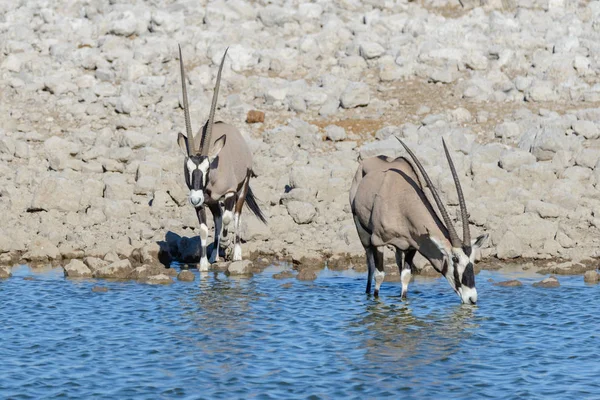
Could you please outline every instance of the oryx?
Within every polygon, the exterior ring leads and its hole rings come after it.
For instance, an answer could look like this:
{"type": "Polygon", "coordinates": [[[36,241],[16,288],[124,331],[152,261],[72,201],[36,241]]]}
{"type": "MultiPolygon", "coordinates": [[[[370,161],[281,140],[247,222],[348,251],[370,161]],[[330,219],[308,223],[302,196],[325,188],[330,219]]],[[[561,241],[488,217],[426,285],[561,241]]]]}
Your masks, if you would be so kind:
{"type": "Polygon", "coordinates": [[[195,209],[200,225],[200,271],[207,271],[209,267],[206,251],[208,235],[205,207],[206,204],[213,215],[215,228],[214,241],[210,263],[218,262],[219,256],[220,238],[225,242],[229,240],[228,231],[229,225],[233,220],[235,233],[233,256],[233,261],[242,260],[240,241],[240,215],[245,201],[249,208],[262,222],[266,223],[265,217],[259,207],[249,185],[249,181],[252,175],[252,155],[243,137],[234,126],[221,122],[214,122],[222,69],[227,51],[224,54],[218,72],[208,120],[201,129],[201,137],[199,143],[192,133],[187,94],[186,81],[181,49],[179,46],[180,68],[182,84],[183,104],[187,137],[179,133],[178,144],[185,156],[184,165],[184,175],[189,191],[189,202],[195,209]]]}
{"type": "Polygon", "coordinates": [[[403,157],[392,159],[382,156],[366,159],[360,165],[354,178],[350,192],[350,203],[356,227],[361,241],[366,251],[368,270],[368,279],[366,292],[370,293],[373,275],[375,275],[375,295],[378,295],[380,286],[385,277],[382,246],[390,245],[396,248],[396,262],[401,271],[402,297],[405,297],[411,277],[411,269],[413,258],[417,251],[427,258],[434,268],[446,278],[463,303],[475,305],[477,298],[473,265],[475,254],[475,249],[481,247],[488,235],[481,235],[471,243],[467,209],[458,177],[444,140],[443,145],[457,191],[460,205],[463,229],[463,240],[459,239],[448,213],[424,168],[414,154],[402,141],[398,139],[412,159],[426,182],[441,214],[441,220],[426,196],[418,175],[410,162],[403,157]]]}

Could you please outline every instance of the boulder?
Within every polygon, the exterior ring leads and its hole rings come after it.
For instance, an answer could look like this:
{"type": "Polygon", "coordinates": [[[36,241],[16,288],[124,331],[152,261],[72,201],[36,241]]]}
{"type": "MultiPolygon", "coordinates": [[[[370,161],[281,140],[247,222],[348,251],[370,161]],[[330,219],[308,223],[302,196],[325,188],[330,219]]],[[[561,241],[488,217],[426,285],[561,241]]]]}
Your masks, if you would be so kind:
{"type": "Polygon", "coordinates": [[[28,251],[21,257],[25,260],[35,262],[43,262],[49,260],[54,260],[60,258],[60,252],[58,248],[52,243],[47,239],[43,237],[36,237],[28,246],[28,251]]]}
{"type": "Polygon", "coordinates": [[[365,106],[369,104],[370,100],[370,96],[369,87],[366,83],[360,82],[350,82],[342,93],[340,97],[340,101],[343,108],[347,109],[361,106],[365,106]]]}
{"type": "Polygon", "coordinates": [[[296,277],[298,280],[307,281],[311,281],[316,279],[317,275],[315,271],[311,269],[303,269],[298,273],[296,277]]]}
{"type": "Polygon", "coordinates": [[[186,270],[182,270],[177,276],[178,281],[191,282],[195,280],[195,275],[192,271],[186,270]]]}
{"type": "Polygon", "coordinates": [[[561,286],[557,278],[553,276],[549,276],[551,277],[546,278],[539,282],[533,283],[534,288],[535,287],[548,288],[553,288],[561,286]]]}
{"type": "Polygon", "coordinates": [[[10,267],[4,266],[0,266],[0,279],[6,279],[12,276],[11,269],[10,267]]]}
{"type": "Polygon", "coordinates": [[[289,270],[285,270],[285,271],[280,272],[273,275],[272,277],[275,279],[287,279],[295,277],[293,272],[289,270]]]}
{"type": "Polygon", "coordinates": [[[160,275],[156,275],[150,276],[144,279],[143,282],[149,284],[161,285],[165,285],[172,284],[173,280],[168,276],[164,274],[158,274],[160,275]]]}
{"type": "Polygon", "coordinates": [[[230,264],[227,269],[227,275],[253,275],[252,271],[253,263],[248,260],[244,260],[240,261],[235,261],[230,264]]]}
{"type": "Polygon", "coordinates": [[[69,262],[64,268],[64,273],[65,277],[74,278],[87,278],[92,277],[92,270],[80,260],[74,259],[69,262]]]}
{"type": "Polygon", "coordinates": [[[129,260],[119,260],[97,270],[92,274],[96,278],[119,279],[129,279],[132,273],[133,269],[129,260]]]}
{"type": "Polygon", "coordinates": [[[494,283],[494,286],[509,287],[518,287],[524,285],[518,280],[510,280],[506,281],[498,282],[494,283]]]}
{"type": "Polygon", "coordinates": [[[82,184],[72,180],[57,176],[52,176],[43,180],[35,190],[30,208],[31,211],[43,210],[47,211],[54,210],[65,212],[74,211],[79,211],[82,207],[81,200],[83,191],[82,184]]]}
{"type": "Polygon", "coordinates": [[[589,270],[591,271],[586,271],[584,275],[584,282],[589,283],[598,283],[600,279],[600,274],[595,270],[589,270]]]}
{"type": "Polygon", "coordinates": [[[307,224],[313,221],[314,217],[318,214],[315,208],[311,203],[296,201],[289,201],[286,205],[289,214],[297,224],[307,224]]]}

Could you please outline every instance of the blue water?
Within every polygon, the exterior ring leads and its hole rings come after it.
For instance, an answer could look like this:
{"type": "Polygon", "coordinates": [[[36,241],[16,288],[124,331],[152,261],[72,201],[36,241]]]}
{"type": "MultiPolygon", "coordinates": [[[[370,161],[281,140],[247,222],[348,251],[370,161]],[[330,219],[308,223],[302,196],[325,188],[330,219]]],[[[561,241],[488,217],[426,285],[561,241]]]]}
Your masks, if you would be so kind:
{"type": "Polygon", "coordinates": [[[219,274],[204,274],[191,283],[177,282],[170,286],[154,286],[137,283],[63,279],[60,268],[37,274],[25,266],[13,269],[13,278],[0,282],[0,398],[24,399],[55,398],[224,398],[285,399],[390,398],[554,398],[565,399],[600,398],[600,368],[599,313],[600,285],[585,285],[581,276],[560,277],[561,288],[545,289],[530,286],[542,277],[523,278],[524,287],[506,288],[493,286],[487,279],[504,280],[507,276],[485,271],[477,276],[479,299],[478,307],[462,306],[444,279],[418,279],[410,285],[408,301],[399,300],[400,284],[384,282],[379,300],[364,295],[365,274],[322,272],[316,281],[274,280],[269,270],[252,278],[235,279],[219,274]],[[105,294],[90,290],[96,285],[109,287],[105,294]]]}

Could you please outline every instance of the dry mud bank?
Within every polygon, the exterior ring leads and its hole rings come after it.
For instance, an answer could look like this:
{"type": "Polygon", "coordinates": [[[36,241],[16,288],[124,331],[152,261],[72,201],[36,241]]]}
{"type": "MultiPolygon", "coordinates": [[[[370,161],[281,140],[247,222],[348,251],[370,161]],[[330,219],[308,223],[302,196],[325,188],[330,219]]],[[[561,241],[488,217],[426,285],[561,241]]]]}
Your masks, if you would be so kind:
{"type": "Polygon", "coordinates": [[[229,45],[217,116],[239,127],[253,150],[256,175],[251,185],[269,219],[266,227],[246,211],[243,220],[244,254],[255,260],[262,256],[295,262],[297,266],[328,263],[330,268],[361,267],[363,254],[348,207],[348,190],[359,160],[376,154],[403,155],[394,135],[401,137],[415,150],[456,217],[457,196],[442,153],[441,136],[449,143],[467,199],[473,233],[490,232],[490,241],[480,256],[490,260],[524,259],[545,260],[543,268],[565,268],[582,273],[600,253],[600,3],[565,0],[465,3],[466,8],[447,1],[289,1],[273,4],[261,1],[102,1],[6,2],[0,4],[0,258],[1,264],[55,262],[92,257],[110,264],[128,259],[133,266],[172,260],[193,261],[198,241],[197,219],[187,202],[177,135],[183,128],[176,43],[182,43],[188,74],[193,126],[198,127],[206,119],[217,68],[223,50],[229,45]],[[265,123],[246,124],[248,110],[265,111],[265,123]],[[572,264],[546,265],[556,259],[572,264]]]}

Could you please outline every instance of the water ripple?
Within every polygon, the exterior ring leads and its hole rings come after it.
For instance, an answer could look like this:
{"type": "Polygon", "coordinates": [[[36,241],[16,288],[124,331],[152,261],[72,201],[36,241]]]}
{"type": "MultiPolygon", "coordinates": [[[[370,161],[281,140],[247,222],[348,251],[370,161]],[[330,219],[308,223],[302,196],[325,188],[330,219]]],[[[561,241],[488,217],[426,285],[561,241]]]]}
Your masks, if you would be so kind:
{"type": "Polygon", "coordinates": [[[600,395],[597,302],[600,286],[584,286],[581,277],[562,277],[560,289],[535,289],[527,278],[522,288],[493,287],[487,278],[504,279],[497,273],[484,272],[477,277],[481,303],[477,308],[460,305],[443,280],[418,280],[410,286],[410,299],[401,302],[399,284],[385,283],[379,300],[363,295],[365,276],[326,272],[315,282],[292,281],[292,288],[285,288],[267,272],[248,279],[229,279],[220,274],[203,274],[193,283],[179,283],[169,286],[152,286],[128,282],[66,281],[56,269],[33,274],[26,266],[14,270],[14,278],[0,282],[0,329],[3,339],[0,348],[0,397],[16,399],[65,398],[248,398],[263,399],[300,398],[304,399],[384,397],[431,398],[596,398],[600,395]],[[93,285],[102,285],[111,289],[105,293],[91,292],[93,285]]]}

